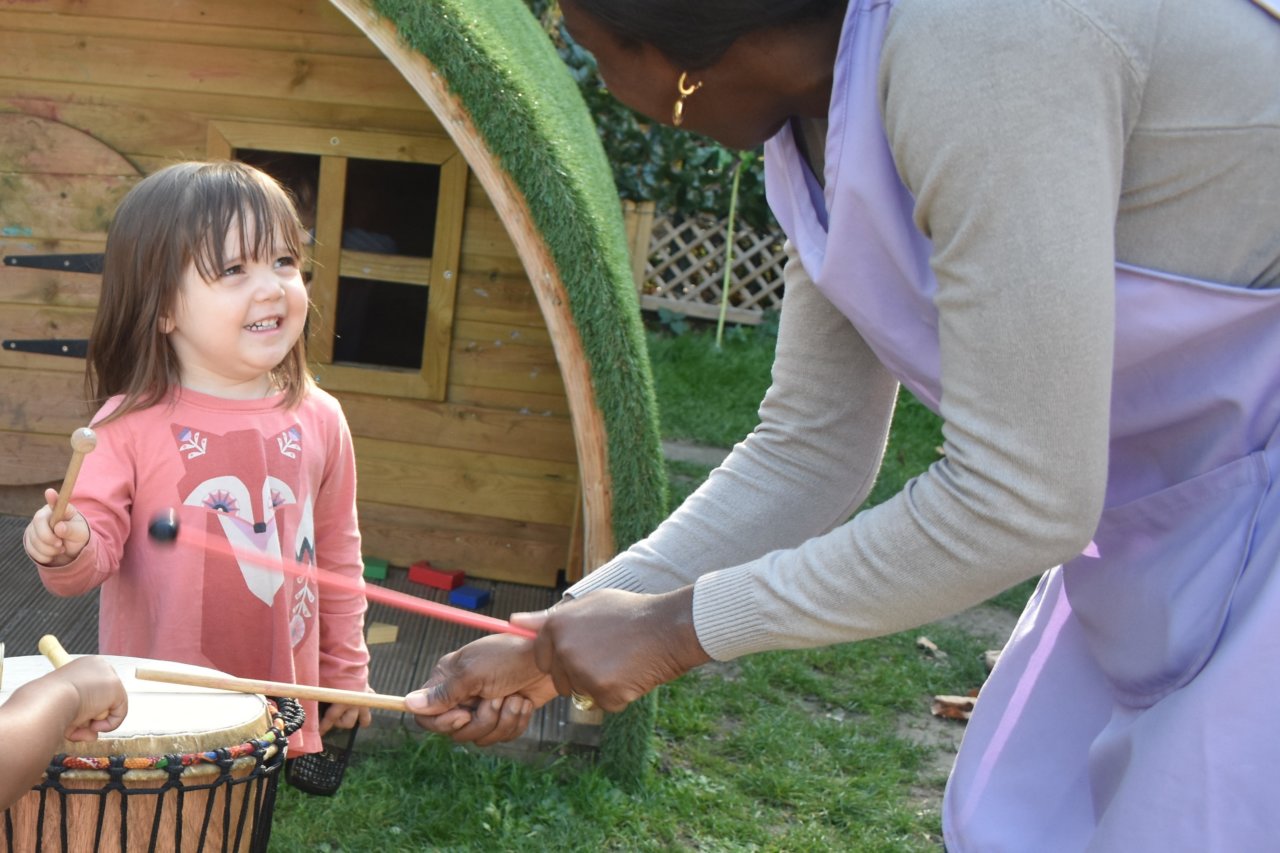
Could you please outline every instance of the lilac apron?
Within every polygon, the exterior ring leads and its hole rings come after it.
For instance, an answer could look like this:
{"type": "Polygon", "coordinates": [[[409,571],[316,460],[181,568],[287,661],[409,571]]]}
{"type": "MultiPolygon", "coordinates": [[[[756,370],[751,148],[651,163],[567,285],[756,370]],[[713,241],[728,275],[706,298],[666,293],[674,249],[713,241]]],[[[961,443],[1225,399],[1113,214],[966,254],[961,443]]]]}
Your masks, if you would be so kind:
{"type": "MultiPolygon", "coordinates": [[[[983,691],[948,784],[942,821],[949,851],[1231,851],[1280,850],[1280,564],[1280,291],[1235,288],[1121,265],[1116,268],[1117,324],[1108,493],[1092,556],[1082,556],[1044,575],[983,691]]],[[[880,50],[892,3],[885,0],[850,0],[837,65],[828,130],[825,190],[804,167],[789,127],[767,144],[767,190],[774,212],[820,290],[850,319],[887,367],[924,403],[937,412],[941,395],[935,280],[929,267],[930,243],[912,224],[913,200],[897,176],[880,116],[876,85],[880,50]]]]}

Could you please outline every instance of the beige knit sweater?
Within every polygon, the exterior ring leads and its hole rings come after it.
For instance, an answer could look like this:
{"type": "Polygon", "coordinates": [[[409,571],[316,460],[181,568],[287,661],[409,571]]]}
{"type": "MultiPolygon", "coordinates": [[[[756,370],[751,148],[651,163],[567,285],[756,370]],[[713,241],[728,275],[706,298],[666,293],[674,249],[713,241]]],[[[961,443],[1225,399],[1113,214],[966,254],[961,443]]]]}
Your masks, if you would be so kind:
{"type": "Polygon", "coordinates": [[[694,619],[700,643],[717,660],[769,649],[824,645],[903,630],[967,607],[1076,555],[1091,537],[1105,485],[1112,320],[1111,271],[1116,260],[1243,287],[1280,287],[1280,25],[1244,0],[899,0],[890,22],[880,68],[883,117],[900,174],[917,201],[916,223],[933,241],[943,363],[945,456],[892,500],[850,518],[875,480],[897,387],[853,328],[814,287],[797,261],[789,265],[772,385],[760,409],[761,424],[659,529],[568,591],[578,597],[603,586],[655,593],[694,584],[694,619]]]}

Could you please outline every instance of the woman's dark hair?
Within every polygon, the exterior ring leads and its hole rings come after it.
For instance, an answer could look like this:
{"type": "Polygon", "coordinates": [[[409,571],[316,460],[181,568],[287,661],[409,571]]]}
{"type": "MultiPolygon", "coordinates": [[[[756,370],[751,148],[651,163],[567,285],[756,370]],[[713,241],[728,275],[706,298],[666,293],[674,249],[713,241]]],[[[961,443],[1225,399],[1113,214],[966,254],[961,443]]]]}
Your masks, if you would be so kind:
{"type": "Polygon", "coordinates": [[[752,32],[801,24],[827,19],[847,7],[849,0],[563,0],[596,20],[625,44],[630,46],[651,45],[681,67],[691,70],[703,69],[716,63],[737,39],[752,32]]]}

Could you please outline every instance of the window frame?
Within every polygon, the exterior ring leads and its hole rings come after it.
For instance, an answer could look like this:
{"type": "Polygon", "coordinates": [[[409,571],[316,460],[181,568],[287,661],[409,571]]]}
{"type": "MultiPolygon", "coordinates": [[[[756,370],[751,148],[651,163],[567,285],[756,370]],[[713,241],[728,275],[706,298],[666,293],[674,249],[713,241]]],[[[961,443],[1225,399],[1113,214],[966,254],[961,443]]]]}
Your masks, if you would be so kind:
{"type": "Polygon", "coordinates": [[[212,159],[231,159],[238,148],[320,156],[320,172],[316,195],[315,241],[310,288],[311,311],[308,356],[320,384],[327,389],[436,401],[445,400],[451,350],[469,167],[458,149],[447,136],[343,130],[287,125],[219,121],[208,124],[207,155],[212,159]],[[438,166],[440,173],[432,256],[428,258],[350,251],[341,248],[342,217],[346,190],[347,163],[351,159],[385,160],[438,166]],[[340,277],[423,285],[429,289],[421,369],[411,369],[333,362],[334,324],[325,319],[335,316],[340,277]]]}

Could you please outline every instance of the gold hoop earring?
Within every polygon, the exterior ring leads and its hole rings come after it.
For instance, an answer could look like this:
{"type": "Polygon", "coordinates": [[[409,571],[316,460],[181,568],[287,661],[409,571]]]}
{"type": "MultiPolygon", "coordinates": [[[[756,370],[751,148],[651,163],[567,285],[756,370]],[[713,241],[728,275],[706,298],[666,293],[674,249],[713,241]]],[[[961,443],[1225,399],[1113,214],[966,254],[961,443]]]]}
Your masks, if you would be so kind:
{"type": "Polygon", "coordinates": [[[672,124],[677,127],[681,126],[683,122],[685,99],[703,86],[703,81],[699,81],[691,85],[688,84],[688,72],[682,72],[677,84],[678,96],[673,107],[672,124]]]}

